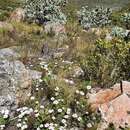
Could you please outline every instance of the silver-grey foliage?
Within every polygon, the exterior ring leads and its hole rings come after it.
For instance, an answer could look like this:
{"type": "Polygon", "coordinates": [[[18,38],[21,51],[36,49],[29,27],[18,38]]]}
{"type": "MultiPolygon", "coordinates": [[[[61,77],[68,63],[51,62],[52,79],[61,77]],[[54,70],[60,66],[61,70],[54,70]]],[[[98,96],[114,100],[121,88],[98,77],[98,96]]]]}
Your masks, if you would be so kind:
{"type": "Polygon", "coordinates": [[[111,35],[115,37],[121,38],[125,38],[126,37],[128,33],[127,30],[124,29],[120,27],[116,26],[112,28],[112,30],[111,35]]]}
{"type": "Polygon", "coordinates": [[[29,21],[33,21],[41,23],[45,23],[49,21],[50,22],[58,22],[63,24],[66,23],[66,17],[64,13],[62,12],[61,7],[63,7],[67,2],[67,0],[26,0],[25,5],[25,10],[27,18],[29,21]]]}
{"type": "Polygon", "coordinates": [[[81,7],[83,8],[79,11],[78,12],[79,21],[80,23],[83,27],[83,28],[88,29],[92,27],[101,27],[106,26],[106,25],[111,23],[110,16],[112,12],[112,10],[110,8],[96,7],[92,9],[89,9],[88,6],[84,6],[86,7],[81,7]]]}

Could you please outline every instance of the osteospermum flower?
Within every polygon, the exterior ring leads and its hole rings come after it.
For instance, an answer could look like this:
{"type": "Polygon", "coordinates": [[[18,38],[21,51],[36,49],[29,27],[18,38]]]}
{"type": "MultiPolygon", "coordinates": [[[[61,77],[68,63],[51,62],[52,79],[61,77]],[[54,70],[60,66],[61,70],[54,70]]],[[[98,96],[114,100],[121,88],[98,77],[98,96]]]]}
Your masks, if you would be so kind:
{"type": "Polygon", "coordinates": [[[64,125],[67,121],[65,119],[62,119],[61,121],[64,125]]]}
{"type": "Polygon", "coordinates": [[[39,104],[39,102],[37,101],[34,103],[39,104]]]}
{"type": "Polygon", "coordinates": [[[7,114],[3,115],[3,118],[6,119],[10,116],[9,115],[5,115],[7,114]]]}
{"type": "Polygon", "coordinates": [[[80,91],[80,95],[83,96],[86,94],[82,91],[80,91]]]}
{"type": "Polygon", "coordinates": [[[53,104],[57,105],[59,103],[58,100],[54,100],[56,101],[53,101],[53,104]]]}
{"type": "Polygon", "coordinates": [[[62,109],[58,109],[58,111],[60,114],[63,110],[62,109]]]}
{"type": "Polygon", "coordinates": [[[49,126],[49,123],[47,123],[43,126],[46,128],[50,127],[49,126]]]}
{"type": "Polygon", "coordinates": [[[71,109],[69,107],[67,110],[67,111],[68,116],[71,112],[71,109]]]}
{"type": "Polygon", "coordinates": [[[26,124],[22,126],[21,129],[22,130],[24,130],[28,128],[28,126],[26,124]]]}
{"type": "Polygon", "coordinates": [[[6,125],[0,125],[0,129],[3,130],[4,130],[5,126],[6,125]]]}
{"type": "Polygon", "coordinates": [[[41,79],[39,79],[40,84],[42,82],[44,81],[41,79]]]}
{"type": "Polygon", "coordinates": [[[39,124],[41,125],[38,127],[43,128],[44,127],[43,124],[39,124]]]}
{"type": "Polygon", "coordinates": [[[81,121],[83,119],[80,117],[78,117],[78,121],[81,121]]]}
{"type": "Polygon", "coordinates": [[[39,107],[42,109],[46,108],[42,105],[39,107]]]}
{"type": "Polygon", "coordinates": [[[31,100],[35,100],[35,97],[33,96],[30,97],[31,100]]]}
{"type": "Polygon", "coordinates": [[[37,117],[41,114],[37,113],[36,112],[35,117],[37,117]]]}
{"type": "Polygon", "coordinates": [[[55,120],[57,118],[53,116],[52,115],[52,119],[55,120]]]}
{"type": "Polygon", "coordinates": [[[41,130],[38,126],[37,130],[41,130]]]}
{"type": "Polygon", "coordinates": [[[19,122],[16,126],[18,127],[16,128],[21,128],[22,126],[21,122],[20,124],[19,122]]]}
{"type": "Polygon", "coordinates": [[[65,115],[64,118],[67,119],[69,118],[69,115],[65,115]]]}
{"type": "Polygon", "coordinates": [[[78,118],[78,115],[76,113],[71,116],[74,118],[78,118]]]}
{"type": "Polygon", "coordinates": [[[50,114],[54,112],[54,111],[55,110],[52,109],[48,110],[48,114],[49,112],[50,114]]]}
{"type": "Polygon", "coordinates": [[[91,128],[92,126],[91,122],[90,124],[89,122],[87,125],[88,128],[91,128]]]}
{"type": "Polygon", "coordinates": [[[76,94],[79,94],[81,92],[78,90],[76,90],[76,94]]]}
{"type": "Polygon", "coordinates": [[[87,87],[87,90],[90,90],[92,88],[89,84],[87,87]]]}
{"type": "Polygon", "coordinates": [[[36,91],[40,90],[38,89],[40,88],[36,88],[36,91]]]}
{"type": "Polygon", "coordinates": [[[59,91],[59,87],[57,87],[56,86],[55,91],[59,91]]]}
{"type": "Polygon", "coordinates": [[[53,97],[51,97],[51,101],[54,101],[56,99],[53,97]]]}

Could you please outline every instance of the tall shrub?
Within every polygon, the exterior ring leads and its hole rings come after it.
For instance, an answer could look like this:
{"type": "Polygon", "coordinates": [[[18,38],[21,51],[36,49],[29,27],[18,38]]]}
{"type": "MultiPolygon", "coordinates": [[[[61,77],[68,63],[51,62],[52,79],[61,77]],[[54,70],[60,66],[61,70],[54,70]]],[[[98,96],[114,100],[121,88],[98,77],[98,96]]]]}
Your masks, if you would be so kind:
{"type": "Polygon", "coordinates": [[[91,80],[93,84],[97,85],[95,86],[110,87],[114,84],[121,81],[122,80],[130,80],[130,68],[129,64],[130,64],[129,60],[130,56],[130,43],[127,43],[122,40],[115,40],[108,42],[107,42],[103,40],[100,40],[95,43],[95,47],[92,52],[88,55],[86,60],[83,64],[86,74],[86,78],[87,80],[91,80]]]}
{"type": "Polygon", "coordinates": [[[111,23],[110,16],[112,12],[112,10],[108,8],[98,7],[92,8],[94,9],[89,9],[88,6],[84,6],[86,7],[81,7],[83,8],[79,11],[78,12],[79,21],[82,26],[86,29],[88,29],[92,27],[102,27],[106,25],[111,23]]]}
{"type": "Polygon", "coordinates": [[[66,21],[66,17],[64,13],[63,13],[61,9],[67,2],[66,0],[26,0],[25,5],[25,10],[27,18],[29,21],[33,21],[41,23],[52,22],[56,22],[63,23],[63,25],[66,21]]]}

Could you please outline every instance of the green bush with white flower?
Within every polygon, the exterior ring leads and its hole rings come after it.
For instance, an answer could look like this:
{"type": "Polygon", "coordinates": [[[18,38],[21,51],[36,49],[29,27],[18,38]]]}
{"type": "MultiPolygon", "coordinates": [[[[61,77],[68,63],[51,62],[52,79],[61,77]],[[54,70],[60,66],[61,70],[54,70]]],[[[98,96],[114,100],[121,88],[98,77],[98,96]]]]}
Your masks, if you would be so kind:
{"type": "Polygon", "coordinates": [[[111,35],[115,37],[117,37],[123,39],[127,36],[127,31],[124,29],[120,27],[116,26],[112,28],[111,35]]]}
{"type": "MultiPolygon", "coordinates": [[[[24,104],[15,111],[15,117],[12,119],[9,115],[10,112],[8,110],[0,113],[3,113],[2,119],[8,120],[8,124],[12,123],[10,122],[15,122],[15,126],[16,126],[18,130],[28,130],[26,129],[33,130],[70,130],[71,128],[75,129],[77,128],[82,130],[95,127],[99,121],[98,119],[100,119],[100,115],[96,113],[91,112],[91,111],[87,102],[87,92],[91,89],[91,85],[85,86],[83,86],[89,84],[87,83],[83,83],[83,85],[78,88],[71,88],[70,89],[68,85],[65,86],[58,81],[55,76],[50,70],[47,64],[41,64],[42,69],[47,71],[46,72],[46,73],[43,77],[43,78],[34,83],[33,89],[31,94],[27,95],[28,97],[29,95],[29,102],[28,100],[26,104],[24,104]]],[[[6,123],[1,123],[1,127],[6,127],[6,123]]]]}
{"type": "Polygon", "coordinates": [[[88,29],[94,27],[102,27],[107,25],[111,23],[111,19],[110,18],[112,11],[110,8],[96,7],[92,9],[89,9],[88,6],[84,6],[86,7],[81,7],[83,8],[79,11],[78,12],[78,16],[80,24],[84,27],[82,28],[88,29]]]}
{"type": "Polygon", "coordinates": [[[66,23],[66,17],[64,13],[63,13],[61,8],[68,2],[65,0],[26,0],[25,5],[25,10],[26,16],[29,21],[33,21],[43,24],[41,23],[52,22],[58,22],[63,24],[66,23]]]}

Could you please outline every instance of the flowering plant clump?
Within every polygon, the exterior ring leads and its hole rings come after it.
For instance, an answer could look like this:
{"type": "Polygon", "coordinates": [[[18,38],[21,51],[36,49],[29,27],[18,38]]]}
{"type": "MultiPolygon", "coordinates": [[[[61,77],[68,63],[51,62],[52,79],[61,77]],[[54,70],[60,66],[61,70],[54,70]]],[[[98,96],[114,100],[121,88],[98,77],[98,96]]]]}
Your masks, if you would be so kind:
{"type": "Polygon", "coordinates": [[[124,29],[120,27],[116,26],[112,28],[112,30],[111,35],[115,37],[121,38],[125,38],[127,35],[127,31],[124,29]]]}
{"type": "Polygon", "coordinates": [[[9,119],[10,111],[8,109],[4,109],[0,111],[0,130],[4,130],[9,121],[9,119]]]}
{"type": "Polygon", "coordinates": [[[63,24],[66,23],[66,18],[65,14],[61,11],[61,7],[65,5],[67,1],[65,0],[26,0],[25,7],[25,11],[27,18],[29,21],[33,21],[41,23],[41,24],[44,23],[49,22],[47,21],[54,22],[58,22],[63,24]]]}
{"type": "Polygon", "coordinates": [[[81,7],[83,8],[79,11],[78,12],[79,21],[80,23],[83,27],[83,28],[88,29],[92,27],[102,27],[107,25],[111,23],[110,17],[112,12],[113,11],[109,8],[97,7],[91,10],[87,7],[89,6],[84,6],[86,7],[81,7]]]}
{"type": "MultiPolygon", "coordinates": [[[[87,99],[86,95],[87,93],[91,88],[91,86],[89,85],[85,87],[84,86],[76,89],[72,92],[74,94],[68,95],[70,88],[63,87],[58,84],[58,81],[50,69],[48,64],[44,62],[41,62],[40,65],[41,68],[46,71],[45,75],[34,84],[34,87],[31,94],[28,94],[29,98],[28,102],[22,106],[18,108],[15,112],[15,117],[11,118],[9,115],[10,112],[8,110],[0,112],[2,113],[2,119],[4,122],[0,122],[0,125],[1,129],[7,128],[6,127],[6,122],[4,121],[8,120],[8,124],[7,125],[13,121],[18,130],[66,130],[70,130],[71,128],[76,129],[82,129],[91,128],[95,126],[97,122],[97,120],[99,116],[96,114],[91,112],[89,108],[87,103],[87,99]],[[70,100],[68,100],[68,96],[70,96],[70,100]]],[[[0,120],[1,121],[1,117],[0,120]]]]}
{"type": "MultiPolygon", "coordinates": [[[[55,87],[54,90],[50,90],[51,92],[52,93],[48,95],[48,103],[45,105],[44,106],[40,104],[37,100],[33,100],[33,102],[35,101],[35,105],[33,109],[34,117],[33,123],[30,126],[37,130],[44,130],[42,129],[49,130],[67,130],[75,127],[81,129],[90,128],[94,126],[97,118],[95,114],[90,114],[92,113],[88,110],[87,109],[87,101],[85,96],[85,92],[82,90],[77,90],[75,91],[74,100],[68,104],[67,100],[65,98],[64,94],[64,90],[59,87],[55,87]]],[[[32,117],[32,116],[28,118],[28,122],[32,117]]],[[[30,128],[29,125],[28,126],[28,128],[30,128]]],[[[27,123],[30,124],[29,122],[27,123]]],[[[36,97],[35,99],[37,99],[36,97]]]]}

